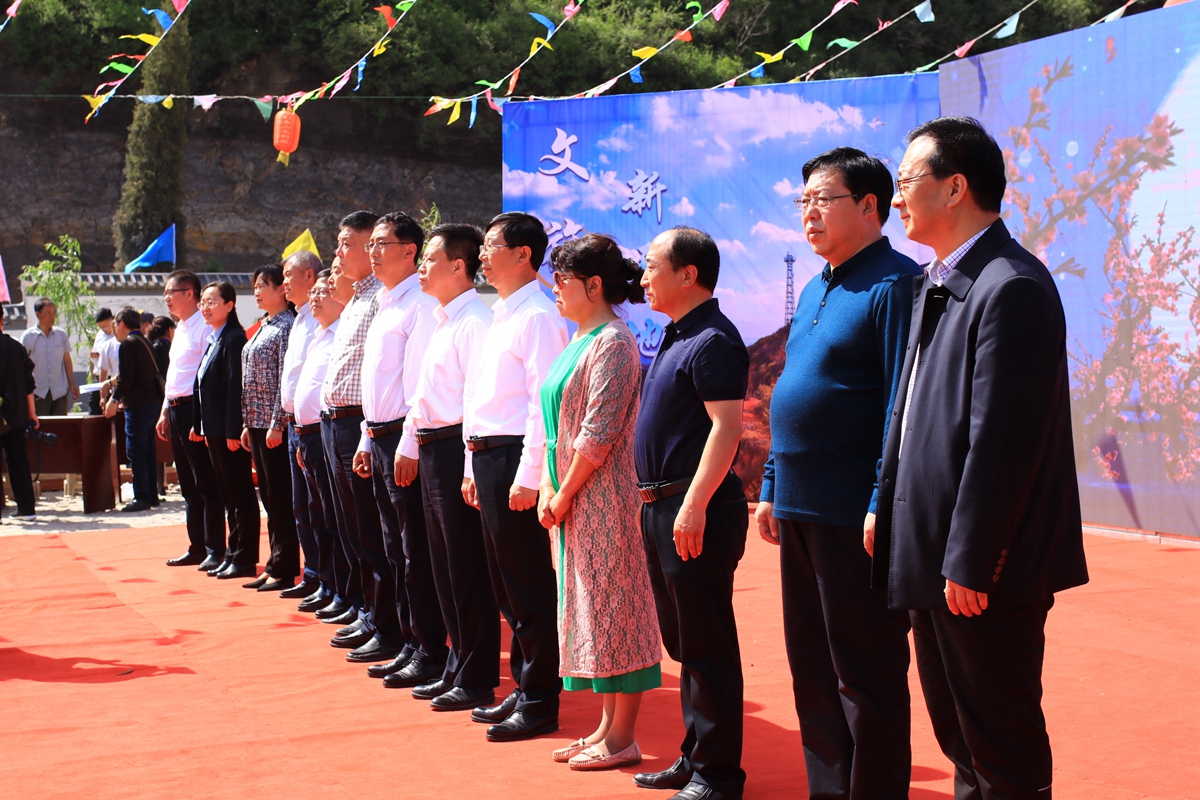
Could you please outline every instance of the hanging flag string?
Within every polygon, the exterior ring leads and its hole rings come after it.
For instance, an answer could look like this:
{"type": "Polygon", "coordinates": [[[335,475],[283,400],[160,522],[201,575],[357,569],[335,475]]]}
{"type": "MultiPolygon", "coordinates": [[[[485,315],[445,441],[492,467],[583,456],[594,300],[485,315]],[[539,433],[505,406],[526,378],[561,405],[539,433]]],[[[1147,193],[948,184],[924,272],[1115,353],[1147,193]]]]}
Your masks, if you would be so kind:
{"type": "MultiPolygon", "coordinates": [[[[798,45],[804,52],[809,50],[814,32],[830,20],[849,3],[839,1],[827,15],[800,37],[792,40],[774,55],[757,52],[756,53],[764,58],[761,63],[711,88],[728,88],[736,85],[737,81],[748,76],[759,78],[764,77],[764,72],[765,65],[780,61],[788,50],[798,45]]],[[[856,5],[855,0],[849,0],[856,5]]]]}
{"type": "MultiPolygon", "coordinates": [[[[158,47],[190,4],[188,0],[175,0],[176,16],[173,21],[165,11],[142,9],[147,16],[154,16],[164,30],[162,36],[156,37],[150,34],[134,34],[124,35],[118,38],[144,41],[151,48],[141,58],[126,55],[114,56],[131,58],[135,62],[132,66],[110,61],[100,72],[113,68],[123,76],[118,80],[100,84],[91,96],[84,95],[91,108],[85,119],[85,125],[114,96],[121,86],[126,81],[145,63],[145,59],[158,47]],[[108,92],[101,93],[107,86],[108,92]]],[[[8,9],[13,15],[20,0],[8,9]]],[[[169,99],[165,104],[170,107],[169,99]]]]}
{"type": "Polygon", "coordinates": [[[1,33],[16,16],[23,0],[14,0],[6,10],[4,14],[3,20],[0,24],[0,31],[1,33]]]}
{"type": "Polygon", "coordinates": [[[953,57],[963,58],[978,41],[998,31],[1002,32],[1006,36],[1015,31],[1016,21],[1022,13],[1041,0],[1032,0],[1014,14],[1007,16],[1003,20],[986,31],[961,45],[943,56],[928,64],[916,68],[911,72],[918,73],[927,71],[937,66],[941,63],[953,57]],[[1011,28],[1006,33],[1000,30],[1003,28],[1011,28]]]}
{"type": "Polygon", "coordinates": [[[877,29],[859,41],[855,41],[842,38],[836,39],[827,44],[827,48],[836,45],[843,47],[841,51],[797,77],[792,79],[789,83],[808,81],[819,71],[857,47],[863,44],[898,22],[911,14],[915,14],[922,23],[935,21],[930,0],[925,0],[892,20],[885,22],[881,21],[877,29]]]}
{"type": "Polygon", "coordinates": [[[1092,23],[1089,27],[1118,20],[1122,18],[1126,10],[1131,6],[1141,0],[1128,0],[1123,5],[1092,23]]]}

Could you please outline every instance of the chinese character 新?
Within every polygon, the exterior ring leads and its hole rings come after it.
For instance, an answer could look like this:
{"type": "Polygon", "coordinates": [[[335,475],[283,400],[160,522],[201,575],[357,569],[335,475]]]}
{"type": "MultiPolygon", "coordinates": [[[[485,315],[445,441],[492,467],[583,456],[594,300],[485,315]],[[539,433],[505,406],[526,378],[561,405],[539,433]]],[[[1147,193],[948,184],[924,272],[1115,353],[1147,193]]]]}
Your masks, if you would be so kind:
{"type": "Polygon", "coordinates": [[[630,199],[622,208],[622,212],[633,212],[641,216],[642,212],[647,209],[657,200],[657,221],[661,225],[661,194],[667,190],[666,186],[658,183],[659,173],[654,172],[647,176],[643,170],[637,169],[635,176],[632,180],[627,182],[632,192],[630,199]]]}
{"type": "Polygon", "coordinates": [[[568,135],[562,128],[556,128],[557,133],[551,148],[552,152],[557,155],[543,155],[538,161],[549,160],[557,165],[551,169],[538,168],[540,173],[547,175],[557,175],[568,169],[583,181],[590,181],[589,173],[585,168],[571,161],[571,146],[579,141],[576,135],[568,135]]]}

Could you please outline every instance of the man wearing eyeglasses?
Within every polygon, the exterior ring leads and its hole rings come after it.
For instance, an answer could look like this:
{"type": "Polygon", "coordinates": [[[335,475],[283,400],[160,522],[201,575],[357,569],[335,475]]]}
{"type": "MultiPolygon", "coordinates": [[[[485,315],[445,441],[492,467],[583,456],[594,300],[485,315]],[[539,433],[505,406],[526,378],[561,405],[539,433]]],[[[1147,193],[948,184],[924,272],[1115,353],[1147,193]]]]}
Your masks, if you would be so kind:
{"type": "Polygon", "coordinates": [[[203,441],[192,441],[188,434],[191,429],[194,380],[205,350],[207,340],[212,331],[199,312],[201,285],[196,275],[188,270],[177,270],[166,276],[163,297],[168,312],[178,320],[171,343],[165,385],[165,397],[156,427],[158,437],[171,443],[181,493],[185,502],[189,547],[186,553],[167,562],[169,566],[195,566],[202,571],[214,569],[223,562],[226,550],[225,531],[225,510],[207,448],[203,441]]]}
{"type": "Polygon", "coordinates": [[[821,154],[803,165],[804,191],[796,200],[810,246],[828,264],[801,290],[786,348],[786,363],[771,400],[772,452],[766,464],[756,521],[761,537],[780,547],[785,636],[802,736],[810,796],[882,800],[907,797],[910,771],[907,614],[888,608],[886,590],[870,586],[871,560],[862,547],[862,520],[876,506],[878,466],[889,426],[889,411],[898,387],[912,304],[912,277],[920,271],[912,260],[894,250],[882,232],[892,188],[891,174],[881,162],[857,149],[842,147],[821,154]]]}

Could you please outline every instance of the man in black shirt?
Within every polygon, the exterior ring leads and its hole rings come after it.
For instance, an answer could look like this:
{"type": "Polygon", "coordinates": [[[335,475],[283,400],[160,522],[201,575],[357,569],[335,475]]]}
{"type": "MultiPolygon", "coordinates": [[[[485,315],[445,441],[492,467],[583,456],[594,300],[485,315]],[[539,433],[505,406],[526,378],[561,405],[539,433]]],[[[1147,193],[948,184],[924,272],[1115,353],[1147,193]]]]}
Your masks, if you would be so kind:
{"type": "Polygon", "coordinates": [[[127,306],[120,309],[115,316],[114,334],[120,343],[118,353],[119,375],[111,381],[112,392],[104,410],[105,416],[114,417],[120,403],[124,410],[127,457],[133,477],[134,501],[122,507],[122,512],[139,512],[158,505],[155,470],[155,425],[163,400],[163,391],[156,361],[151,345],[140,332],[140,313],[127,306]]]}
{"type": "Polygon", "coordinates": [[[34,400],[34,364],[24,346],[3,332],[3,314],[0,312],[0,445],[3,449],[9,474],[9,480],[17,506],[16,519],[31,521],[35,519],[35,499],[27,454],[25,432],[28,425],[39,426],[34,400]]]}
{"type": "Polygon", "coordinates": [[[642,500],[643,537],[662,637],[669,656],[681,663],[680,694],[686,728],[681,757],[667,771],[635,775],[635,782],[644,788],[679,789],[673,800],[718,800],[741,797],[746,775],[741,768],[743,680],[732,600],[734,572],[744,551],[749,519],[741,480],[730,470],[742,435],[742,404],[747,390],[749,356],[735,325],[721,313],[713,295],[719,270],[719,251],[710,236],[694,228],[678,227],[659,235],[651,245],[642,282],[651,308],[672,318],[645,380],[635,437],[635,460],[642,500]]]}

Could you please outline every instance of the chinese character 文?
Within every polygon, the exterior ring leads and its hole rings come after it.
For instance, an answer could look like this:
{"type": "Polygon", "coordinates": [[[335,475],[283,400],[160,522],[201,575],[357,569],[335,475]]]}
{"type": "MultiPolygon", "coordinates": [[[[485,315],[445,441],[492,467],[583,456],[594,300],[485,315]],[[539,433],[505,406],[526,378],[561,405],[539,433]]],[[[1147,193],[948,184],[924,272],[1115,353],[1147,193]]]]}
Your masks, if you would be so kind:
{"type": "Polygon", "coordinates": [[[622,208],[622,212],[633,212],[641,216],[643,211],[647,209],[657,200],[657,221],[661,225],[661,196],[668,188],[664,185],[658,183],[659,173],[655,171],[648,176],[643,170],[637,169],[635,176],[632,180],[627,182],[632,194],[629,200],[622,208]]]}
{"type": "Polygon", "coordinates": [[[538,161],[549,160],[557,165],[551,169],[539,168],[539,172],[546,175],[556,175],[569,170],[582,180],[586,181],[590,180],[589,172],[583,167],[571,161],[571,146],[579,141],[576,135],[568,135],[562,128],[556,128],[556,136],[550,150],[556,155],[543,155],[538,161]]]}

